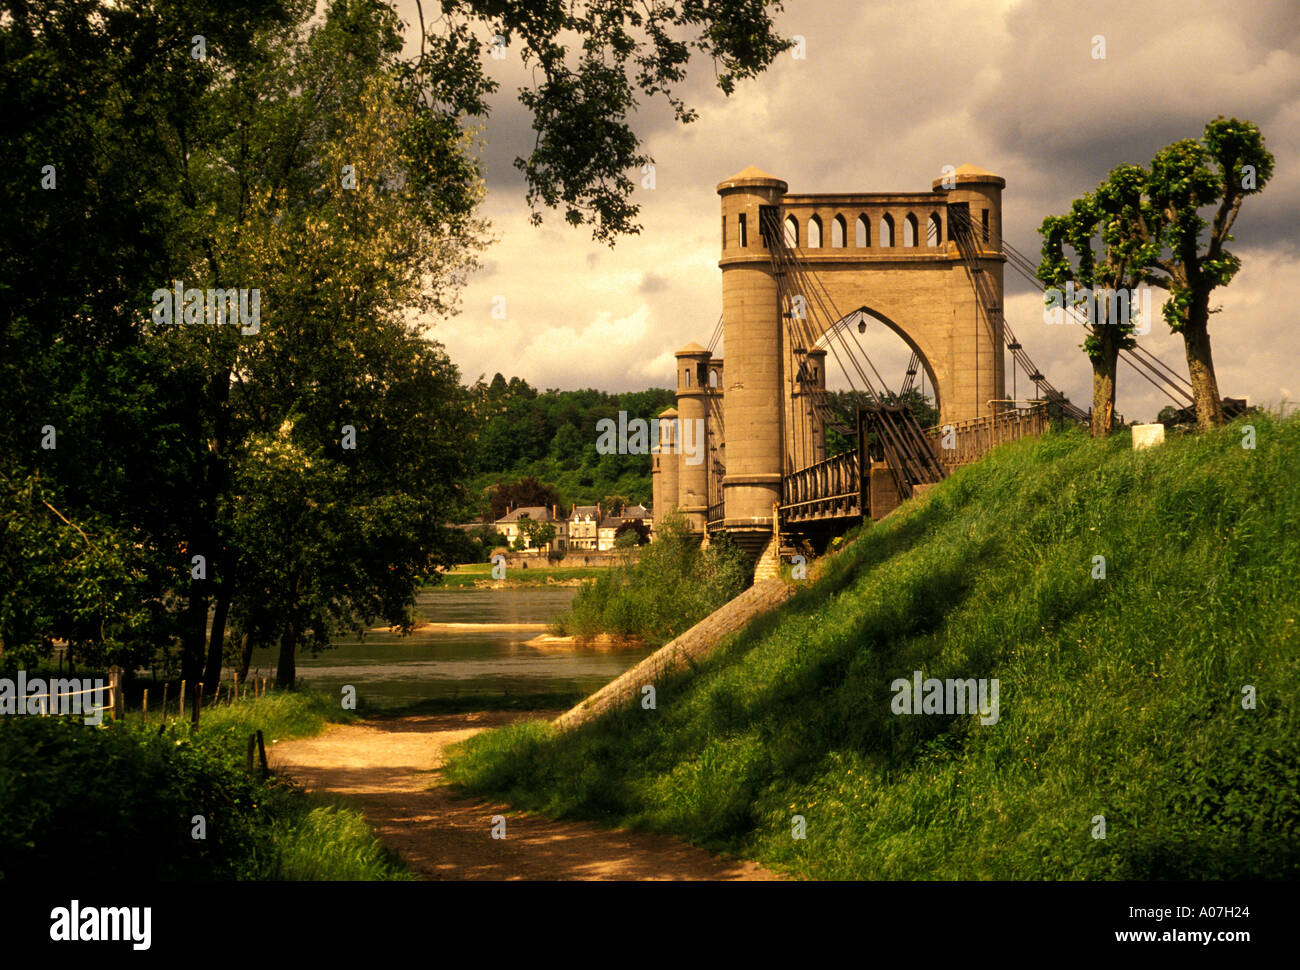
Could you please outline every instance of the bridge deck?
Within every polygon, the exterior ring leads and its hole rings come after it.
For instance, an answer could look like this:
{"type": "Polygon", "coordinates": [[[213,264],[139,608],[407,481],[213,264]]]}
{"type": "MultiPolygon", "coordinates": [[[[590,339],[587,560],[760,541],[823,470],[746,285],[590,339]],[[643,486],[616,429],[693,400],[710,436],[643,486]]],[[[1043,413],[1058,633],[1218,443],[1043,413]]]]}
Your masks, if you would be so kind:
{"type": "MultiPolygon", "coordinates": [[[[860,448],[821,460],[785,476],[779,513],[782,524],[798,525],[810,523],[860,519],[872,512],[870,454],[865,459],[868,475],[861,474],[864,458],[860,448]]],[[[927,429],[925,433],[931,451],[945,474],[979,459],[999,445],[1025,437],[1043,434],[1050,426],[1045,401],[1024,407],[1012,408],[993,416],[927,429]]],[[[725,505],[719,502],[709,507],[707,518],[711,532],[726,528],[725,505]]]]}

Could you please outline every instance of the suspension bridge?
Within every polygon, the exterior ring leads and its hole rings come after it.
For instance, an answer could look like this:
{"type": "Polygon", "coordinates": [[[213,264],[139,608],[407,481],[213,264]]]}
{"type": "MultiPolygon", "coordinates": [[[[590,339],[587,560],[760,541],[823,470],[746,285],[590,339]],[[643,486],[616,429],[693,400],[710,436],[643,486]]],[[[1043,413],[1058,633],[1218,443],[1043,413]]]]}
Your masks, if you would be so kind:
{"type": "MultiPolygon", "coordinates": [[[[774,560],[783,535],[823,538],[864,517],[878,518],[903,501],[1004,442],[1045,431],[1051,418],[1086,423],[1090,418],[1042,373],[1004,317],[1004,272],[1009,266],[1041,291],[1035,262],[1003,239],[1001,197],[1004,178],[966,164],[935,180],[928,193],[791,194],[785,181],[751,167],[719,184],[723,310],[707,346],[692,343],[677,353],[677,405],[662,414],[661,435],[653,468],[655,515],[677,508],[697,533],[725,533],[763,559],[774,560]],[[881,324],[900,336],[912,351],[904,378],[895,393],[862,347],[862,334],[881,324]],[[936,426],[923,429],[905,402],[918,385],[928,383],[940,414],[936,426]],[[854,413],[845,413],[827,391],[826,370],[832,360],[850,387],[854,413]],[[839,454],[825,454],[828,429],[847,445],[839,454]],[[674,438],[686,426],[704,431],[701,441],[685,442],[674,438]],[[1020,375],[1033,389],[1033,398],[1017,399],[1020,375]],[[1012,394],[1007,397],[1006,361],[1010,359],[1012,394]],[[727,358],[715,355],[721,341],[727,358]]],[[[1123,360],[1179,407],[1192,404],[1191,384],[1143,348],[1124,350],[1123,360]]],[[[1078,326],[1091,329],[1087,319],[1069,310],[1078,326]]]]}

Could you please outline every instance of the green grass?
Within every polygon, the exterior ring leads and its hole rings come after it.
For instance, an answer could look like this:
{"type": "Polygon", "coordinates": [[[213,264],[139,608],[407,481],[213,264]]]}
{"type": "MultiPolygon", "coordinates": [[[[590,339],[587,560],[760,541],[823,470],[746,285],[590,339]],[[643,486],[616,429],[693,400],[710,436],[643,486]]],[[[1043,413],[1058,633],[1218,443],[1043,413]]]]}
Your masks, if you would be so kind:
{"type": "Polygon", "coordinates": [[[527,569],[509,568],[504,579],[498,582],[492,578],[492,563],[473,563],[456,566],[454,570],[443,575],[440,583],[424,587],[429,590],[474,588],[483,585],[501,585],[506,587],[562,585],[574,585],[583,580],[594,579],[607,572],[610,567],[593,566],[553,567],[531,566],[527,569]]]}
{"type": "Polygon", "coordinates": [[[330,720],[344,719],[336,701],[309,693],[275,692],[231,706],[204,708],[198,733],[173,718],[165,728],[136,714],[102,727],[84,725],[79,717],[0,717],[0,881],[20,882],[43,873],[91,868],[101,877],[166,880],[259,879],[412,879],[372,835],[360,811],[323,802],[275,776],[263,779],[244,770],[249,734],[261,728],[268,747],[276,739],[315,734],[330,720]],[[193,839],[195,815],[204,817],[206,839],[193,839]]]}
{"type": "Polygon", "coordinates": [[[894,879],[1205,879],[1300,876],[1300,633],[1300,420],[1257,415],[1211,434],[1174,437],[1158,449],[1134,453],[1127,432],[1102,441],[1067,432],[1008,446],[948,479],[921,502],[845,542],[814,583],[701,662],[695,671],[660,687],[654,712],[635,705],[564,736],[543,722],[519,724],[471,738],[447,768],[452,779],[470,792],[500,796],[519,808],[670,833],[804,877],[894,879]],[[960,715],[893,715],[891,682],[918,669],[927,677],[999,678],[1000,721],[990,726],[960,715]],[[1240,423],[1258,431],[1256,450],[1242,449],[1240,423]],[[1245,684],[1259,692],[1255,710],[1241,706],[1245,684]],[[1106,579],[1092,579],[1093,556],[1105,556],[1106,579]],[[791,838],[795,814],[806,818],[806,839],[791,838]],[[1093,838],[1097,815],[1105,817],[1105,839],[1093,838]]]}
{"type": "MultiPolygon", "coordinates": [[[[227,704],[224,696],[220,704],[203,707],[200,718],[200,731],[207,739],[233,745],[232,751],[243,753],[249,733],[261,729],[268,745],[274,739],[311,736],[323,730],[328,723],[356,720],[355,712],[342,710],[337,698],[310,691],[270,691],[258,697],[242,699],[238,704],[227,704]]],[[[129,711],[127,721],[141,719],[138,711],[129,711]]],[[[158,720],[155,712],[147,721],[157,729],[158,720]]],[[[170,711],[175,715],[176,703],[173,697],[170,711]]],[[[189,722],[191,710],[187,706],[185,721],[189,722]]],[[[174,716],[169,718],[169,724],[176,725],[174,716]]]]}
{"type": "Polygon", "coordinates": [[[564,690],[515,693],[483,690],[456,694],[451,696],[432,697],[398,707],[384,708],[382,714],[370,716],[377,718],[440,715],[488,711],[524,711],[567,710],[585,699],[587,693],[580,690],[564,690]]]}

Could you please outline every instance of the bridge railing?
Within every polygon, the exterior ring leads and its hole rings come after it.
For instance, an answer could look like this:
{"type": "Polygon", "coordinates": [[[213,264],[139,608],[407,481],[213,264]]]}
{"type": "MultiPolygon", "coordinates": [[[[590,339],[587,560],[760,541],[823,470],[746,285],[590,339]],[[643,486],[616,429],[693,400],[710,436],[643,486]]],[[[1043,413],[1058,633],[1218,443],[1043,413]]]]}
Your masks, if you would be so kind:
{"type": "Polygon", "coordinates": [[[863,514],[858,452],[854,450],[824,459],[784,477],[781,515],[786,522],[839,517],[863,514]]]}
{"type": "Polygon", "coordinates": [[[1015,407],[996,414],[953,424],[937,426],[926,430],[937,458],[946,471],[974,462],[999,445],[1025,437],[1041,435],[1047,431],[1050,425],[1046,402],[1038,402],[1025,407],[1015,407]]]}

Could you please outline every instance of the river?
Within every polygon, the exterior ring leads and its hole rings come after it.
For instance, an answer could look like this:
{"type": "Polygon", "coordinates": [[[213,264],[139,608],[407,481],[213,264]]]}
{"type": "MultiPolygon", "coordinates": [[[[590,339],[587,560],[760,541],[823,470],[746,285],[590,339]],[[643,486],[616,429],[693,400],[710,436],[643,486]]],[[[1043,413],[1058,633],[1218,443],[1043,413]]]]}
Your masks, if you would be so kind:
{"type": "MultiPolygon", "coordinates": [[[[313,657],[308,651],[298,656],[297,674],[306,687],[338,695],[343,685],[353,685],[365,710],[405,707],[425,700],[478,695],[490,696],[596,690],[653,652],[647,648],[609,652],[529,647],[524,644],[544,630],[462,629],[421,631],[405,637],[385,631],[339,637],[333,647],[313,657]]],[[[577,587],[526,588],[431,590],[416,594],[416,607],[430,623],[497,624],[545,624],[569,605],[577,587]]],[[[264,674],[275,671],[275,650],[256,650],[251,664],[264,674]]]]}

